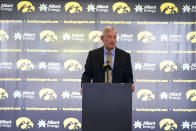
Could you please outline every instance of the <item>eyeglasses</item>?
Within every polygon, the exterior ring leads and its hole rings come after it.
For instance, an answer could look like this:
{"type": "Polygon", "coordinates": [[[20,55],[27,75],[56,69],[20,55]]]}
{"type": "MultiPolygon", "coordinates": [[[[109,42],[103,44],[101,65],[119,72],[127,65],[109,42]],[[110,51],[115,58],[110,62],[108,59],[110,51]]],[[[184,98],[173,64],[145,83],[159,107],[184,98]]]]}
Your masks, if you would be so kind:
{"type": "Polygon", "coordinates": [[[115,39],[118,37],[116,36],[106,35],[108,36],[103,36],[110,39],[112,38],[115,39]]]}

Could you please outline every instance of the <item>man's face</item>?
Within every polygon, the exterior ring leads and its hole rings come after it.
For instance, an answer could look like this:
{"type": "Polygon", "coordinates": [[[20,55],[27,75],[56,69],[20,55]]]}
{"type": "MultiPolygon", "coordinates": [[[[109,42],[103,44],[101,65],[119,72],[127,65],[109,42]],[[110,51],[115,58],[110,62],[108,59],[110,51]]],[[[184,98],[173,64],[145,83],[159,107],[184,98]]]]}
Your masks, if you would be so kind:
{"type": "Polygon", "coordinates": [[[104,46],[107,50],[111,50],[115,48],[116,47],[117,35],[116,31],[109,31],[105,32],[105,34],[106,35],[102,36],[101,37],[102,42],[103,40],[104,46]]]}

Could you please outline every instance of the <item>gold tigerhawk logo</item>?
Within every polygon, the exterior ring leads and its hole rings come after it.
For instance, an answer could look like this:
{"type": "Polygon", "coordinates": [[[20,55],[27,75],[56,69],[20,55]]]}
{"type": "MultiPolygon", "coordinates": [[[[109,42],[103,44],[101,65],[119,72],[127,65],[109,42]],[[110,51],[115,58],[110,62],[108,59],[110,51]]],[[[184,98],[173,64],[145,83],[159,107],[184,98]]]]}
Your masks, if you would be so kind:
{"type": "Polygon", "coordinates": [[[196,31],[194,32],[189,32],[186,36],[187,43],[189,41],[191,41],[191,43],[196,43],[196,31]]]}
{"type": "Polygon", "coordinates": [[[29,118],[25,117],[21,117],[17,119],[16,122],[16,127],[21,129],[26,130],[32,128],[33,128],[34,124],[33,126],[33,123],[29,118]]]}
{"type": "Polygon", "coordinates": [[[9,39],[9,35],[3,30],[0,30],[0,41],[4,41],[9,39]]]}
{"type": "Polygon", "coordinates": [[[143,31],[139,33],[138,32],[137,39],[138,37],[138,41],[142,41],[142,43],[153,43],[151,42],[155,41],[155,37],[153,36],[151,32],[147,31],[143,31]]]}
{"type": "Polygon", "coordinates": [[[0,88],[0,100],[3,100],[8,98],[8,93],[2,88],[0,88]]]}
{"type": "Polygon", "coordinates": [[[82,12],[83,10],[82,6],[77,2],[69,2],[67,3],[66,3],[64,7],[65,7],[65,11],[72,14],[77,14],[82,12]]]}
{"type": "Polygon", "coordinates": [[[163,3],[160,7],[161,13],[164,13],[168,15],[169,14],[173,14],[178,13],[178,9],[175,5],[175,4],[168,2],[167,3],[163,3]]]}
{"type": "Polygon", "coordinates": [[[68,59],[65,63],[64,61],[64,68],[69,71],[73,72],[74,71],[80,71],[82,68],[82,66],[77,60],[71,59],[69,61],[68,59]]]}
{"type": "Polygon", "coordinates": [[[53,100],[57,98],[57,95],[54,91],[54,90],[47,88],[45,88],[39,91],[39,95],[40,99],[47,100],[53,100]]]}
{"type": "Polygon", "coordinates": [[[34,12],[35,11],[35,7],[33,6],[31,2],[27,1],[22,1],[18,3],[17,6],[18,11],[24,13],[34,12]]]}
{"type": "Polygon", "coordinates": [[[177,125],[174,120],[168,118],[164,118],[166,119],[162,119],[159,123],[160,127],[160,129],[162,129],[166,131],[173,130],[177,129],[177,125]]]}
{"type": "Polygon", "coordinates": [[[137,99],[140,100],[141,100],[145,102],[146,101],[150,101],[155,99],[155,96],[150,90],[146,89],[142,89],[138,91],[137,94],[137,99]]]}
{"type": "Polygon", "coordinates": [[[196,101],[196,89],[191,89],[193,90],[190,90],[186,92],[186,96],[187,100],[189,100],[193,102],[196,101]]]}
{"type": "Polygon", "coordinates": [[[130,12],[132,10],[130,8],[126,3],[122,2],[118,2],[114,3],[112,7],[113,11],[114,12],[118,14],[125,14],[130,12]]]}
{"type": "Polygon", "coordinates": [[[26,59],[22,59],[18,60],[16,64],[18,70],[19,69],[23,71],[33,70],[34,68],[34,66],[30,60],[26,59]]]}
{"type": "Polygon", "coordinates": [[[160,70],[164,70],[166,72],[172,72],[177,71],[177,64],[176,66],[174,62],[169,60],[164,60],[166,61],[162,61],[160,64],[160,70]]]}
{"type": "Polygon", "coordinates": [[[46,31],[42,31],[40,34],[40,40],[42,40],[46,42],[53,42],[57,40],[57,36],[53,31],[49,30],[44,30],[46,31]]]}
{"type": "Polygon", "coordinates": [[[102,36],[102,32],[100,31],[91,31],[88,36],[90,41],[95,42],[101,42],[100,36],[101,37],[102,36]]]}
{"type": "Polygon", "coordinates": [[[68,118],[66,119],[65,119],[63,123],[64,127],[65,128],[69,130],[77,130],[81,128],[81,123],[79,122],[80,121],[75,118],[68,118]]]}

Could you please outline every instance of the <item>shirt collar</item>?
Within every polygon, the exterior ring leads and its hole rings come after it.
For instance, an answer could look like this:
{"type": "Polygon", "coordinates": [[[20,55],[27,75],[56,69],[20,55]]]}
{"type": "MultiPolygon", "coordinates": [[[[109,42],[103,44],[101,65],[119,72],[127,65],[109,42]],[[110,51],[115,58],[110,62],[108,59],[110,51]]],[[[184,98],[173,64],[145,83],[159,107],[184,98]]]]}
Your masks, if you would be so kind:
{"type": "MultiPolygon", "coordinates": [[[[110,51],[112,56],[113,55],[115,54],[115,49],[117,48],[115,48],[110,51]]],[[[107,54],[108,50],[104,47],[104,54],[107,54]]]]}

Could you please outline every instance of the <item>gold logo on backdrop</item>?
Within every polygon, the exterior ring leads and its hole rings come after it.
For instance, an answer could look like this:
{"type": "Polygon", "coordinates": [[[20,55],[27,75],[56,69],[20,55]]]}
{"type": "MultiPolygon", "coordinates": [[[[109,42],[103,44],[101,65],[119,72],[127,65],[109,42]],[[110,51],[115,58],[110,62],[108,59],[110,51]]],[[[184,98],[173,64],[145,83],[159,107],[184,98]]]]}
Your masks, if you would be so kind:
{"type": "Polygon", "coordinates": [[[155,99],[155,96],[150,90],[146,89],[142,89],[138,91],[137,94],[137,99],[140,100],[140,99],[145,102],[146,101],[150,101],[155,99]]]}
{"type": "Polygon", "coordinates": [[[72,14],[77,14],[82,12],[83,10],[82,6],[77,2],[69,2],[67,3],[66,3],[64,7],[65,7],[65,11],[72,14]]]}
{"type": "Polygon", "coordinates": [[[168,118],[164,118],[166,119],[162,119],[159,123],[160,127],[160,129],[162,129],[166,131],[173,130],[177,129],[177,125],[174,120],[168,118]]]}
{"type": "Polygon", "coordinates": [[[117,13],[118,14],[125,14],[131,12],[131,9],[126,3],[122,2],[117,2],[113,4],[112,8],[113,12],[117,13]]]}
{"type": "Polygon", "coordinates": [[[75,118],[68,118],[66,119],[65,119],[63,123],[64,127],[65,128],[69,130],[77,130],[81,128],[81,123],[79,122],[80,121],[75,118]]]}
{"type": "Polygon", "coordinates": [[[189,32],[186,36],[187,43],[189,41],[191,41],[191,43],[196,43],[196,31],[194,32],[189,32]]]}
{"type": "Polygon", "coordinates": [[[176,66],[174,62],[169,60],[164,60],[166,61],[162,61],[160,64],[160,69],[165,71],[166,72],[172,72],[177,71],[177,64],[176,66]]]}
{"type": "Polygon", "coordinates": [[[46,42],[53,42],[57,40],[57,36],[53,31],[49,30],[44,30],[46,31],[42,31],[40,34],[40,39],[46,42]]]}
{"type": "Polygon", "coordinates": [[[8,98],[8,93],[2,88],[0,88],[0,100],[3,100],[8,98]]]}
{"type": "Polygon", "coordinates": [[[68,59],[65,63],[64,61],[64,68],[69,71],[73,72],[74,71],[78,71],[82,69],[82,66],[77,60],[71,59],[69,61],[68,59]]]}
{"type": "Polygon", "coordinates": [[[130,12],[132,10],[130,8],[126,3],[122,2],[118,2],[114,3],[112,7],[113,11],[114,12],[118,14],[125,14],[130,12]]]}
{"type": "Polygon", "coordinates": [[[175,5],[175,4],[168,2],[167,3],[163,3],[160,7],[161,13],[169,14],[173,14],[178,13],[178,9],[175,5]]]}
{"type": "Polygon", "coordinates": [[[25,117],[21,117],[17,119],[16,122],[16,127],[21,129],[26,130],[32,128],[33,128],[33,123],[29,118],[25,117]]]}
{"type": "Polygon", "coordinates": [[[193,102],[196,101],[196,89],[192,89],[186,92],[186,96],[187,100],[189,100],[193,102]]]}
{"type": "Polygon", "coordinates": [[[137,39],[138,37],[138,41],[142,41],[142,43],[153,43],[151,42],[155,41],[155,37],[153,36],[151,32],[147,31],[143,31],[139,33],[138,32],[137,39]]]}
{"type": "Polygon", "coordinates": [[[18,60],[16,64],[18,70],[19,69],[23,71],[33,70],[34,68],[34,66],[30,60],[26,59],[22,59],[18,60]]]}
{"type": "Polygon", "coordinates": [[[102,32],[100,31],[91,31],[88,36],[90,41],[95,42],[101,42],[100,36],[101,38],[102,32]]]}
{"type": "Polygon", "coordinates": [[[39,95],[40,99],[47,100],[53,100],[57,98],[57,95],[54,91],[54,90],[47,88],[43,88],[45,89],[41,89],[39,92],[39,95]]]}
{"type": "Polygon", "coordinates": [[[34,12],[35,11],[35,7],[33,6],[31,2],[27,1],[22,1],[18,3],[17,6],[18,11],[24,13],[34,12]]]}
{"type": "Polygon", "coordinates": [[[3,30],[0,30],[0,41],[4,41],[9,39],[9,37],[7,33],[3,30]]]}

